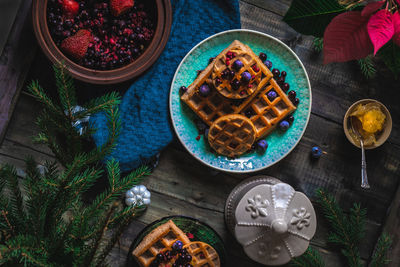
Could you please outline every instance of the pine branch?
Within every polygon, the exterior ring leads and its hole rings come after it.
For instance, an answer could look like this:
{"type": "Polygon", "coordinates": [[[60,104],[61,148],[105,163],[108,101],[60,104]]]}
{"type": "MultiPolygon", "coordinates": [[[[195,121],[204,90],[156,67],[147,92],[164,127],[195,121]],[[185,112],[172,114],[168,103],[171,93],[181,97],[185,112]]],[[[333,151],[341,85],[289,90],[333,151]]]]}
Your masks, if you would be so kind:
{"type": "Polygon", "coordinates": [[[299,267],[324,267],[325,265],[321,256],[318,251],[309,246],[305,253],[299,257],[293,258],[290,263],[290,266],[299,267]]]}
{"type": "Polygon", "coordinates": [[[111,160],[107,161],[106,166],[107,171],[108,175],[109,185],[112,191],[113,190],[114,190],[116,185],[120,179],[120,173],[119,162],[112,158],[111,160]]]}
{"type": "Polygon", "coordinates": [[[146,209],[144,207],[128,206],[123,209],[115,214],[114,215],[112,219],[110,221],[110,227],[114,227],[113,228],[119,225],[124,218],[130,214],[131,214],[132,210],[132,209],[136,209],[136,213],[139,214],[146,209]]]}
{"type": "Polygon", "coordinates": [[[63,212],[70,209],[73,202],[84,192],[93,185],[95,181],[99,179],[102,172],[101,170],[92,169],[88,169],[81,174],[79,174],[73,178],[69,185],[64,186],[61,190],[59,190],[60,194],[55,199],[59,202],[53,207],[54,213],[54,219],[60,218],[63,212]]]}
{"type": "Polygon", "coordinates": [[[319,53],[320,52],[322,52],[323,48],[323,38],[319,37],[315,37],[313,41],[313,47],[315,51],[319,53]]]}
{"type": "Polygon", "coordinates": [[[34,264],[34,266],[48,267],[51,266],[48,262],[39,260],[36,255],[33,255],[28,252],[30,251],[24,251],[26,252],[21,252],[21,257],[25,259],[24,264],[25,267],[27,264],[28,263],[34,264]]]}
{"type": "Polygon", "coordinates": [[[123,233],[127,225],[131,224],[130,223],[134,218],[136,214],[136,209],[131,209],[131,212],[126,216],[125,217],[116,228],[113,233],[111,237],[107,242],[102,251],[101,251],[96,255],[95,260],[93,266],[101,266],[104,262],[107,256],[110,252],[123,233]]]}
{"type": "Polygon", "coordinates": [[[94,184],[93,183],[99,179],[102,172],[96,169],[92,168],[89,168],[80,173],[73,177],[63,189],[66,190],[73,192],[74,195],[78,195],[85,191],[90,187],[94,184]]]}
{"type": "Polygon", "coordinates": [[[58,88],[60,106],[48,97],[37,81],[31,83],[30,90],[38,100],[44,104],[44,110],[37,119],[37,123],[42,132],[37,136],[34,141],[48,144],[56,157],[64,167],[73,161],[75,156],[83,151],[88,143],[87,141],[95,130],[88,126],[86,132],[81,135],[78,133],[74,125],[78,120],[98,112],[106,112],[110,121],[110,131],[109,140],[101,147],[94,150],[89,156],[89,165],[102,159],[110,152],[118,135],[120,126],[117,110],[112,110],[116,105],[120,103],[120,97],[118,93],[112,92],[91,101],[86,105],[87,110],[78,112],[73,112],[77,103],[75,95],[75,89],[73,80],[62,64],[53,67],[56,79],[56,84],[58,88]]]}
{"type": "Polygon", "coordinates": [[[21,191],[19,187],[18,177],[15,168],[11,166],[7,165],[4,168],[4,178],[6,182],[7,186],[9,190],[8,203],[9,207],[8,208],[9,213],[8,215],[9,220],[13,226],[15,231],[17,230],[22,231],[26,226],[26,216],[24,211],[23,202],[21,191]]]}
{"type": "Polygon", "coordinates": [[[35,143],[39,143],[44,144],[48,143],[49,140],[48,139],[46,135],[47,134],[40,132],[42,133],[40,133],[33,137],[33,142],[35,143]]]}
{"type": "Polygon", "coordinates": [[[85,258],[86,258],[84,266],[90,266],[99,247],[100,243],[103,238],[106,231],[110,223],[110,219],[116,207],[115,203],[114,206],[113,204],[109,209],[109,210],[106,215],[106,218],[104,219],[99,231],[98,232],[91,247],[89,252],[86,256],[85,258]]]}
{"type": "MultiPolygon", "coordinates": [[[[45,204],[47,200],[47,194],[44,194],[41,188],[42,183],[40,182],[41,175],[38,170],[36,161],[30,156],[26,161],[26,173],[24,186],[26,194],[26,201],[25,203],[27,216],[31,230],[37,237],[42,235],[43,227],[46,213],[45,204]],[[44,207],[39,209],[36,207],[44,207]]],[[[48,165],[51,170],[53,171],[54,166],[48,165]]]]}
{"type": "Polygon", "coordinates": [[[62,115],[63,113],[63,111],[56,107],[53,102],[44,92],[43,88],[39,85],[38,81],[32,81],[32,83],[28,86],[28,90],[37,100],[45,105],[45,108],[57,115],[62,115]]]}
{"type": "Polygon", "coordinates": [[[374,62],[373,57],[374,56],[370,55],[366,57],[357,61],[360,67],[362,73],[367,79],[371,79],[375,77],[377,72],[375,66],[374,62]]]}
{"type": "Polygon", "coordinates": [[[100,212],[102,208],[106,207],[116,200],[116,198],[120,197],[120,192],[126,191],[141,180],[145,176],[149,175],[149,171],[146,166],[142,166],[137,169],[124,178],[118,181],[114,178],[109,178],[109,180],[112,179],[116,181],[116,185],[113,189],[109,189],[98,195],[96,198],[88,208],[92,212],[89,212],[89,217],[95,216],[99,212],[100,212]]]}
{"type": "Polygon", "coordinates": [[[372,257],[371,264],[370,262],[369,267],[380,267],[384,266],[390,262],[391,261],[387,258],[387,254],[390,248],[392,243],[392,239],[386,233],[382,233],[382,234],[379,238],[373,254],[372,257]]]}
{"type": "Polygon", "coordinates": [[[79,116],[82,118],[86,116],[89,116],[98,112],[105,111],[109,110],[116,106],[120,104],[121,100],[121,98],[118,92],[112,92],[99,97],[92,100],[88,103],[83,106],[88,110],[79,113],[79,116]]]}
{"type": "MultiPolygon", "coordinates": [[[[5,227],[2,227],[4,230],[5,228],[8,233],[9,234],[15,235],[13,234],[15,234],[14,227],[11,225],[10,220],[9,220],[7,215],[9,214],[8,211],[2,210],[1,213],[1,215],[5,222],[5,227]]],[[[7,236],[9,237],[6,237],[7,240],[10,236],[7,236]]]]}
{"type": "MultiPolygon", "coordinates": [[[[47,251],[41,246],[37,246],[35,237],[31,235],[27,234],[20,234],[11,239],[6,242],[7,250],[2,252],[4,258],[10,261],[18,260],[20,263],[23,262],[25,263],[24,266],[52,266],[52,264],[48,263],[46,259],[48,255],[47,251]]],[[[15,266],[14,264],[10,266],[15,266]]]]}
{"type": "Polygon", "coordinates": [[[6,183],[6,179],[4,178],[7,174],[8,170],[8,167],[6,166],[0,166],[0,193],[2,192],[4,188],[6,183]]]}
{"type": "Polygon", "coordinates": [[[0,193],[10,193],[11,199],[7,199],[0,194],[0,265],[13,266],[81,266],[101,264],[116,242],[126,226],[141,208],[129,207],[114,209],[113,203],[121,198],[127,189],[136,184],[149,172],[144,166],[125,177],[121,177],[118,161],[112,160],[106,164],[109,187],[89,203],[83,202],[84,194],[103,174],[101,161],[106,158],[114,147],[120,131],[119,111],[115,106],[120,102],[120,96],[116,93],[107,94],[88,103],[86,111],[73,112],[76,101],[73,81],[62,66],[54,67],[59,96],[59,102],[49,98],[37,82],[32,82],[29,88],[30,92],[43,104],[44,110],[38,117],[36,122],[41,131],[34,140],[47,144],[65,170],[60,171],[55,163],[45,163],[44,172],[40,172],[35,161],[31,158],[26,161],[26,176],[23,182],[19,182],[15,169],[8,166],[0,167],[0,193]],[[105,112],[107,116],[109,134],[107,140],[103,145],[93,149],[88,140],[95,131],[89,124],[86,132],[80,135],[73,124],[78,119],[97,112],[105,112]]]}
{"type": "MultiPolygon", "coordinates": [[[[71,207],[81,194],[91,187],[101,176],[102,171],[93,169],[92,168],[91,172],[86,172],[86,177],[85,175],[81,176],[78,176],[74,179],[76,179],[78,186],[77,188],[71,189],[72,188],[67,186],[62,190],[69,190],[64,194],[59,197],[62,198],[62,204],[59,208],[55,207],[54,209],[57,210],[54,217],[59,218],[62,214],[62,212],[71,208],[71,207]]],[[[93,217],[87,217],[90,219],[93,217]]]]}
{"type": "Polygon", "coordinates": [[[52,244],[54,244],[50,250],[52,256],[53,255],[57,255],[55,256],[61,255],[63,254],[63,250],[65,250],[66,243],[71,232],[72,226],[72,222],[68,222],[66,227],[64,221],[63,223],[64,227],[57,227],[57,235],[52,238],[52,244]]]}
{"type": "Polygon", "coordinates": [[[77,104],[75,93],[75,88],[74,83],[72,78],[66,71],[65,67],[61,63],[58,65],[53,65],[53,69],[55,74],[56,85],[58,89],[59,96],[61,104],[71,123],[74,119],[72,112],[73,107],[77,104]]]}
{"type": "Polygon", "coordinates": [[[105,143],[99,147],[93,150],[92,152],[88,153],[88,157],[87,164],[92,164],[93,162],[97,162],[101,160],[112,151],[112,150],[115,146],[115,142],[118,138],[120,133],[121,125],[121,123],[119,119],[119,112],[118,108],[113,108],[115,109],[111,109],[106,112],[107,118],[107,126],[108,124],[109,133],[108,137],[105,143]]]}
{"type": "Polygon", "coordinates": [[[350,238],[354,243],[358,244],[362,239],[365,235],[365,229],[366,213],[366,209],[362,209],[360,204],[356,203],[354,203],[352,208],[350,209],[349,220],[349,224],[348,230],[350,238]]]}
{"type": "MultiPolygon", "coordinates": [[[[359,234],[352,234],[352,231],[359,231],[358,227],[366,222],[361,221],[366,218],[364,213],[364,218],[362,217],[363,211],[356,209],[351,210],[353,219],[347,217],[339,206],[334,197],[321,190],[317,190],[317,194],[319,199],[318,201],[323,210],[324,216],[329,223],[332,229],[328,237],[328,241],[338,245],[342,248],[341,253],[345,256],[350,267],[361,267],[362,265],[358,247],[358,240],[351,239],[355,236],[359,234]]],[[[365,228],[363,225],[361,231],[365,228]]],[[[365,233],[361,233],[360,236],[365,233]]]]}

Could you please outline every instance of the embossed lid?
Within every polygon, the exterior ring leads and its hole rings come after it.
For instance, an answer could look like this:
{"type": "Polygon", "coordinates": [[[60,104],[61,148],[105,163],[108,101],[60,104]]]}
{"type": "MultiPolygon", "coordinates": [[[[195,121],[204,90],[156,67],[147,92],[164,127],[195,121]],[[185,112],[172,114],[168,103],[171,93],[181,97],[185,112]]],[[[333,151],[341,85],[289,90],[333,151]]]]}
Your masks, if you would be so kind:
{"type": "Polygon", "coordinates": [[[274,185],[266,184],[258,185],[250,189],[239,201],[235,211],[235,219],[236,223],[234,231],[236,238],[243,246],[245,253],[253,260],[266,265],[281,265],[289,262],[291,258],[299,256],[305,252],[311,239],[315,233],[317,224],[315,212],[310,200],[301,192],[296,192],[290,185],[283,183],[278,183],[274,185]]]}

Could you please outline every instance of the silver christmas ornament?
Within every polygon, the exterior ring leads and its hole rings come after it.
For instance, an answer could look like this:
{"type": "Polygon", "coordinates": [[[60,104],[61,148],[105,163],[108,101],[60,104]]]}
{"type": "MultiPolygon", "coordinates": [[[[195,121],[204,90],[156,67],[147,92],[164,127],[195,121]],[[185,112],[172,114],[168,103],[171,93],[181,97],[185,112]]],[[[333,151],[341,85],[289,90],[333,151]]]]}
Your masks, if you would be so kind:
{"type": "Polygon", "coordinates": [[[151,201],[150,200],[151,194],[144,185],[140,185],[132,188],[126,192],[126,197],[125,201],[126,205],[130,206],[135,205],[139,206],[144,205],[149,205],[151,201]]]}
{"type": "Polygon", "coordinates": [[[283,183],[275,178],[263,176],[257,176],[249,179],[238,185],[232,192],[227,201],[225,211],[225,218],[229,229],[243,247],[246,254],[255,261],[265,265],[280,265],[288,263],[294,257],[299,256],[305,252],[311,239],[314,235],[317,227],[316,215],[313,207],[310,201],[303,193],[295,191],[289,184],[283,183]]]}
{"type": "MultiPolygon", "coordinates": [[[[72,126],[76,128],[77,132],[81,135],[85,133],[87,129],[89,122],[90,116],[88,115],[72,123],[72,126]]],[[[77,113],[86,111],[87,109],[77,105],[71,108],[71,112],[74,116],[77,113]]],[[[68,114],[67,110],[66,112],[65,110],[65,114],[68,114]]]]}

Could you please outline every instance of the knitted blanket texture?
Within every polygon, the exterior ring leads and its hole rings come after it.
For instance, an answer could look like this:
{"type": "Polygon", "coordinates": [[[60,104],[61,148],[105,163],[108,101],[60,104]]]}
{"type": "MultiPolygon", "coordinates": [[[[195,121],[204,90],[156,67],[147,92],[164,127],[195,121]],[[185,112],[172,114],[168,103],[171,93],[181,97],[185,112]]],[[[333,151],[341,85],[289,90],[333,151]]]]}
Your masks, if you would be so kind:
{"type": "MultiPolygon", "coordinates": [[[[121,132],[115,148],[110,156],[119,160],[122,172],[134,169],[147,160],[158,153],[171,142],[174,136],[169,114],[168,100],[171,83],[175,72],[179,64],[186,54],[199,42],[213,34],[226,30],[240,28],[240,17],[238,0],[171,0],[173,12],[173,19],[170,37],[162,54],[152,67],[144,74],[135,81],[125,94],[119,107],[121,124],[121,132]]],[[[96,114],[91,117],[91,122],[97,130],[93,136],[97,146],[100,146],[106,142],[108,134],[107,119],[104,114],[96,114]]]]}

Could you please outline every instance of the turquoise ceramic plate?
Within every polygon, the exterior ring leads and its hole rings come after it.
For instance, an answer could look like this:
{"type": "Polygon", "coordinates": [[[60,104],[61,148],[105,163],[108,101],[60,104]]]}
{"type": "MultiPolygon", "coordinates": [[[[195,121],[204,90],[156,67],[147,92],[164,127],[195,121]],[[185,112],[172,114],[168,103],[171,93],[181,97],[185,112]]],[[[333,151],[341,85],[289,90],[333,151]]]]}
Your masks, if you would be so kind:
{"type": "Polygon", "coordinates": [[[239,173],[254,172],[268,167],[278,162],[290,153],[302,138],[310,117],[312,97],[310,83],[305,68],[294,52],[285,44],[272,36],[259,32],[248,30],[230,30],[213,35],[196,45],[183,59],[176,72],[171,86],[170,97],[170,111],[173,124],[178,137],[187,150],[196,158],[206,165],[219,170],[239,173]],[[190,85],[196,78],[196,71],[203,69],[207,66],[209,58],[217,55],[236,39],[249,46],[257,55],[261,52],[265,52],[273,64],[273,68],[287,71],[286,82],[290,83],[290,90],[295,90],[301,102],[293,115],[295,119],[289,130],[283,133],[277,129],[266,137],[269,146],[265,154],[254,152],[243,155],[235,159],[230,159],[224,156],[218,155],[212,151],[207,141],[202,135],[200,140],[196,140],[198,133],[195,123],[197,116],[186,104],[180,101],[179,87],[190,85]]]}

